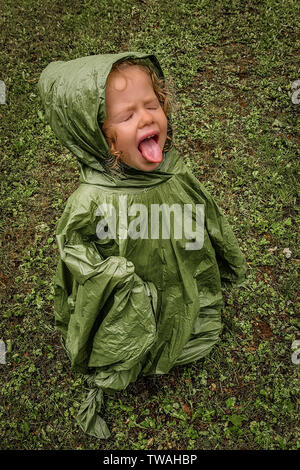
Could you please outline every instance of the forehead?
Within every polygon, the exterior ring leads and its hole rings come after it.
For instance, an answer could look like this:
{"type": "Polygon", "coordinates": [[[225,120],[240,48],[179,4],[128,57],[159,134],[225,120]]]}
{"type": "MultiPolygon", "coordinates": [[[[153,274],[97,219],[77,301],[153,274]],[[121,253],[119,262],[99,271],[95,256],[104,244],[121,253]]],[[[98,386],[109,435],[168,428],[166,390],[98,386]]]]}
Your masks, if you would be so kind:
{"type": "Polygon", "coordinates": [[[125,100],[134,96],[138,93],[150,93],[154,91],[151,79],[149,75],[146,71],[142,69],[137,66],[128,66],[121,70],[111,72],[107,80],[106,87],[106,99],[109,103],[117,101],[121,99],[125,100]]]}

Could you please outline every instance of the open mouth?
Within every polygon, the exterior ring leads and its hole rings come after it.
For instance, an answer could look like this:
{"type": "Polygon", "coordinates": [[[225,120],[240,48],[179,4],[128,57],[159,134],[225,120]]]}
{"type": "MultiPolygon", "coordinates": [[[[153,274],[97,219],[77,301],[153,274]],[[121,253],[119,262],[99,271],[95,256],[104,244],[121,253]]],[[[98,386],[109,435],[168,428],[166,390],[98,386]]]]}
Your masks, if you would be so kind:
{"type": "Polygon", "coordinates": [[[162,152],[158,142],[159,137],[158,134],[151,134],[139,141],[138,148],[138,149],[143,158],[149,162],[154,163],[160,163],[162,160],[162,152]]]}
{"type": "Polygon", "coordinates": [[[157,133],[152,133],[154,134],[148,135],[146,137],[139,140],[138,147],[139,148],[141,143],[145,141],[147,141],[151,139],[153,139],[157,144],[158,142],[159,137],[157,133]]]}
{"type": "Polygon", "coordinates": [[[157,134],[151,134],[140,140],[140,141],[138,145],[138,149],[144,159],[150,162],[154,163],[158,163],[162,161],[162,152],[158,143],[159,139],[159,135],[157,134]]]}

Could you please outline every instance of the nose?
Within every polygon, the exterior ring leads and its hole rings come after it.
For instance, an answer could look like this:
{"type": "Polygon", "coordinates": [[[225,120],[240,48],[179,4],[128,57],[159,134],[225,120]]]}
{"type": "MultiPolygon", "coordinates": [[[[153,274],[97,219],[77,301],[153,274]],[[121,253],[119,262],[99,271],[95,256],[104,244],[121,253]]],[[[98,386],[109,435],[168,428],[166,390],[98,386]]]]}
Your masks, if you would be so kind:
{"type": "Polygon", "coordinates": [[[140,111],[139,128],[146,127],[144,126],[152,124],[153,120],[153,118],[152,114],[145,108],[140,111]]]}

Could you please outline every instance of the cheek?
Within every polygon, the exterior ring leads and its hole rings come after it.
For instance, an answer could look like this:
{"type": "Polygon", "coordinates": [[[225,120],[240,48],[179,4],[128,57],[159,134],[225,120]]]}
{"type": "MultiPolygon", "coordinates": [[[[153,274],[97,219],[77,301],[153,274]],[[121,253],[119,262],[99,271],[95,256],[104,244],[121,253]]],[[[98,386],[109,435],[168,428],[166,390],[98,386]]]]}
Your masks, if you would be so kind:
{"type": "Polygon", "coordinates": [[[163,129],[167,129],[167,118],[165,114],[161,108],[160,117],[160,122],[161,126],[163,129]]]}
{"type": "Polygon", "coordinates": [[[161,127],[164,134],[167,135],[167,130],[168,124],[167,119],[164,113],[163,114],[161,121],[161,127]]]}
{"type": "Polygon", "coordinates": [[[122,142],[122,145],[128,146],[132,144],[132,142],[135,142],[136,136],[136,126],[132,123],[131,123],[127,125],[119,132],[119,139],[120,145],[122,142]]]}
{"type": "Polygon", "coordinates": [[[130,129],[122,129],[121,131],[120,129],[116,135],[116,146],[117,150],[122,151],[126,151],[126,149],[130,146],[132,139],[130,138],[131,134],[129,130],[130,129]]]}

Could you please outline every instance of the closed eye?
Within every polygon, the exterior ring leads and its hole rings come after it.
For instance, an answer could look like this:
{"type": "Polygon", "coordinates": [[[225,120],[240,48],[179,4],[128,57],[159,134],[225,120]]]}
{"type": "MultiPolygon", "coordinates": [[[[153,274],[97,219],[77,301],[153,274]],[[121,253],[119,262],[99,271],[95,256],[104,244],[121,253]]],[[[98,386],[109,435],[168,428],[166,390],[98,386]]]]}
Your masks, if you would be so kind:
{"type": "Polygon", "coordinates": [[[149,109],[157,109],[159,107],[159,103],[155,100],[155,101],[150,102],[146,104],[145,102],[145,105],[148,110],[149,109]]]}
{"type": "Polygon", "coordinates": [[[130,115],[124,118],[123,120],[124,122],[129,120],[133,115],[134,114],[130,114],[130,115]]]}

